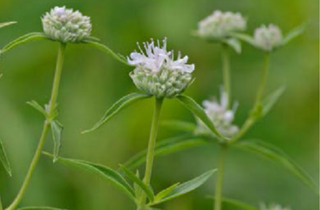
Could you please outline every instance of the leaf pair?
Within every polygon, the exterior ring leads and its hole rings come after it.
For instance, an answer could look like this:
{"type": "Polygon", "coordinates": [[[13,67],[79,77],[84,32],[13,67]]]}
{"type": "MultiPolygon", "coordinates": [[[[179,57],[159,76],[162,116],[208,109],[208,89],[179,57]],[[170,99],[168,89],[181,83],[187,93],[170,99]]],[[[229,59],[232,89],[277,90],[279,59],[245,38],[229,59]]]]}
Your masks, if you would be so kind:
{"type": "MultiPolygon", "coordinates": [[[[205,173],[195,178],[180,185],[176,184],[160,192],[156,196],[150,186],[148,186],[136,175],[127,168],[125,166],[121,166],[121,168],[124,172],[126,176],[142,190],[147,196],[149,200],[148,206],[152,206],[172,199],[178,197],[194,190],[199,187],[207,181],[213,174],[217,170],[212,170],[205,173]]],[[[120,173],[108,167],[98,164],[87,162],[87,161],[71,159],[59,157],[58,161],[68,166],[72,166],[92,173],[97,175],[105,180],[110,182],[118,188],[128,196],[134,203],[138,204],[138,200],[135,191],[131,186],[120,173]]],[[[53,158],[53,155],[43,152],[47,156],[53,158]]]]}

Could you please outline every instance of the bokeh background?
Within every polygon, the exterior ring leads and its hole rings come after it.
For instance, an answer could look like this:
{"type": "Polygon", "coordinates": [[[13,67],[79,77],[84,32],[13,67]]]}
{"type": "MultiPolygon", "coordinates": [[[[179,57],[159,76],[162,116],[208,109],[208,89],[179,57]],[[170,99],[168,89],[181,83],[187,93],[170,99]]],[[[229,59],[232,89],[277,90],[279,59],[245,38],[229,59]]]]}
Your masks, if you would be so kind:
{"type": "MultiPolygon", "coordinates": [[[[87,0],[11,0],[0,2],[0,22],[16,20],[19,24],[0,30],[0,46],[19,36],[29,32],[42,31],[40,17],[51,8],[57,5],[75,8],[92,17],[93,27],[93,34],[117,52],[127,55],[136,48],[136,42],[146,41],[150,38],[168,38],[169,46],[190,56],[190,61],[196,64],[196,81],[186,92],[199,102],[218,93],[222,78],[219,46],[207,43],[191,36],[191,32],[197,28],[197,22],[218,9],[225,11],[239,11],[248,18],[248,32],[252,33],[254,28],[261,24],[276,23],[286,32],[292,28],[304,22],[308,22],[307,30],[303,35],[284,48],[273,54],[268,82],[267,93],[284,84],[287,86],[286,92],[268,116],[257,124],[246,136],[246,138],[258,138],[276,145],[281,148],[308,171],[317,182],[319,177],[319,87],[319,41],[318,0],[228,0],[224,1],[202,0],[87,0]]],[[[59,98],[59,119],[65,127],[61,155],[100,163],[115,168],[137,152],[146,148],[153,108],[152,99],[140,102],[128,108],[97,132],[85,135],[79,133],[94,124],[114,101],[126,94],[136,90],[128,75],[130,68],[119,63],[101,52],[83,45],[69,45],[67,52],[59,98]]],[[[4,74],[0,82],[0,132],[4,140],[13,169],[13,177],[9,178],[1,168],[0,173],[0,191],[5,207],[14,198],[20,186],[36,147],[42,126],[42,116],[24,103],[35,98],[41,105],[47,103],[50,95],[58,44],[54,42],[40,41],[19,47],[2,56],[0,72],[4,74]]],[[[59,164],[52,164],[52,160],[42,157],[32,179],[30,186],[21,206],[52,206],[76,210],[94,210],[105,209],[120,210],[135,209],[129,200],[113,186],[94,176],[59,164]]],[[[254,205],[264,202],[275,202],[292,207],[293,210],[318,210],[318,198],[293,175],[274,164],[258,158],[254,155],[235,150],[230,150],[225,173],[224,186],[224,195],[254,205]]],[[[152,181],[156,191],[179,181],[184,181],[217,166],[217,145],[193,148],[179,153],[156,159],[152,181]]],[[[263,58],[260,52],[244,44],[241,56],[231,52],[232,69],[233,95],[240,104],[236,117],[236,124],[242,124],[252,104],[260,76],[263,58]]],[[[211,209],[211,201],[203,197],[213,194],[214,180],[212,179],[203,186],[192,193],[163,205],[163,209],[190,210],[200,210],[211,209]]],[[[166,100],[162,116],[162,120],[175,119],[194,121],[193,116],[175,100],[166,100]]],[[[177,134],[164,128],[160,128],[159,140],[177,134]]],[[[45,150],[52,151],[52,143],[50,135],[46,142],[45,150]]]]}

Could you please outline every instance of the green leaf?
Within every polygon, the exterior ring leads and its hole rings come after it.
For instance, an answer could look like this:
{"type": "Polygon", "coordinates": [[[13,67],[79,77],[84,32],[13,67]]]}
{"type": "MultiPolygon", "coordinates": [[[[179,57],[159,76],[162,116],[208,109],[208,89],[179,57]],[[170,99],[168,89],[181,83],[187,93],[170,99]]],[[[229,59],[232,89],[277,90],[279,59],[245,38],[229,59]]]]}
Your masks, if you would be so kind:
{"type": "Polygon", "coordinates": [[[127,63],[126,59],[125,59],[121,56],[120,56],[116,53],[111,50],[110,48],[103,44],[93,40],[85,40],[84,43],[87,44],[92,47],[96,48],[109,55],[115,59],[119,61],[124,64],[125,64],[130,66],[132,66],[127,63]]]}
{"type": "Polygon", "coordinates": [[[208,117],[204,110],[195,100],[188,96],[182,95],[180,95],[176,97],[176,98],[197,117],[213,132],[216,136],[221,138],[224,139],[218,132],[215,127],[211,121],[208,117]]]}
{"type": "MultiPolygon", "coordinates": [[[[223,204],[227,204],[229,206],[235,207],[237,208],[233,210],[236,210],[240,209],[247,210],[259,210],[259,209],[255,207],[239,201],[232,199],[226,198],[222,198],[222,202],[223,204]]],[[[209,198],[215,200],[213,199],[215,198],[211,197],[209,198]]]]}
{"type": "Polygon", "coordinates": [[[169,121],[165,121],[161,122],[161,125],[167,128],[174,130],[188,132],[194,132],[196,128],[196,124],[183,121],[175,120],[171,120],[169,121]]]}
{"type": "Polygon", "coordinates": [[[285,86],[282,86],[265,98],[262,102],[262,116],[264,116],[268,113],[278,100],[283,94],[286,88],[285,86]]]}
{"type": "Polygon", "coordinates": [[[26,102],[26,103],[38,111],[42,114],[47,118],[48,115],[46,111],[39,103],[34,100],[33,100],[29,102],[26,102]]]}
{"type": "Polygon", "coordinates": [[[234,38],[238,39],[247,43],[255,47],[257,47],[254,38],[249,35],[241,33],[233,33],[230,35],[234,38]]]}
{"type": "Polygon", "coordinates": [[[165,197],[169,195],[180,183],[177,183],[161,191],[155,196],[155,200],[156,202],[161,200],[165,197]]]}
{"type": "Polygon", "coordinates": [[[68,209],[64,209],[49,207],[24,207],[22,208],[17,209],[20,210],[66,210],[68,209]]]}
{"type": "MultiPolygon", "coordinates": [[[[139,187],[135,182],[134,185],[134,189],[137,201],[138,200],[140,199],[142,195],[142,191],[141,187],[139,187]]],[[[136,177],[138,177],[140,179],[139,169],[138,171],[137,169],[136,173],[136,177]]]]}
{"type": "Polygon", "coordinates": [[[178,186],[173,190],[165,197],[161,200],[150,204],[151,205],[153,205],[165,202],[172,199],[176,198],[192,191],[199,187],[207,181],[217,170],[215,169],[213,170],[211,170],[197,177],[178,186]]]}
{"type": "Polygon", "coordinates": [[[50,40],[46,35],[45,37],[44,33],[37,32],[34,32],[27,34],[20,37],[12,41],[4,47],[1,51],[1,53],[4,53],[10,50],[15,47],[19,46],[19,45],[27,43],[32,41],[41,40],[50,40]]]}
{"type": "Polygon", "coordinates": [[[229,39],[224,39],[223,42],[224,43],[236,51],[236,53],[241,54],[242,49],[241,44],[241,43],[238,39],[232,38],[227,38],[229,39]]]}
{"type": "Polygon", "coordinates": [[[5,150],[1,137],[0,138],[0,161],[2,164],[4,168],[7,172],[10,175],[8,176],[12,176],[12,172],[10,164],[6,154],[5,150]]]}
{"type": "Polygon", "coordinates": [[[143,181],[127,168],[124,166],[122,165],[120,166],[123,171],[124,171],[125,175],[135,183],[144,191],[151,202],[154,200],[154,194],[153,192],[143,181]]]}
{"type": "Polygon", "coordinates": [[[305,171],[305,170],[296,163],[287,155],[281,150],[274,146],[265,142],[258,140],[252,140],[250,141],[243,141],[236,144],[234,145],[237,147],[246,151],[249,151],[261,156],[280,165],[288,170],[298,177],[302,182],[318,193],[318,187],[313,180],[305,171]]]}
{"type": "Polygon", "coordinates": [[[0,28],[2,28],[10,25],[18,23],[15,21],[10,21],[12,22],[8,22],[0,23],[0,28]]]}
{"type": "Polygon", "coordinates": [[[304,24],[302,25],[301,25],[295,28],[288,33],[282,40],[281,44],[282,46],[287,44],[294,39],[299,36],[305,31],[306,27],[306,25],[304,24]]]}
{"type": "MultiPolygon", "coordinates": [[[[187,135],[183,135],[163,140],[156,144],[155,151],[155,156],[163,156],[169,154],[189,148],[205,144],[207,141],[203,138],[189,134],[187,135]]],[[[135,155],[127,161],[124,165],[128,168],[133,169],[139,166],[145,162],[147,152],[148,151],[144,150],[135,155]]]]}
{"type": "MultiPolygon", "coordinates": [[[[57,162],[60,162],[68,166],[72,166],[92,173],[99,176],[100,177],[105,180],[110,182],[116,187],[126,194],[132,201],[136,202],[134,191],[132,188],[122,176],[116,171],[108,167],[102,165],[89,162],[81,160],[72,159],[59,157],[57,162]]],[[[47,156],[48,156],[52,158],[54,156],[46,152],[42,152],[47,156]]]]}
{"type": "Polygon", "coordinates": [[[122,110],[133,103],[143,99],[151,97],[150,95],[143,93],[132,93],[123,97],[111,106],[111,107],[100,120],[99,122],[94,125],[91,129],[83,131],[82,133],[86,133],[91,132],[98,129],[99,128],[105,123],[108,121],[120,111],[122,110]]]}
{"type": "Polygon", "coordinates": [[[60,123],[56,120],[52,121],[51,121],[50,125],[51,125],[52,136],[54,144],[54,150],[53,154],[54,154],[53,162],[55,162],[57,161],[59,157],[59,153],[61,145],[61,139],[63,128],[62,124],[60,123]]]}

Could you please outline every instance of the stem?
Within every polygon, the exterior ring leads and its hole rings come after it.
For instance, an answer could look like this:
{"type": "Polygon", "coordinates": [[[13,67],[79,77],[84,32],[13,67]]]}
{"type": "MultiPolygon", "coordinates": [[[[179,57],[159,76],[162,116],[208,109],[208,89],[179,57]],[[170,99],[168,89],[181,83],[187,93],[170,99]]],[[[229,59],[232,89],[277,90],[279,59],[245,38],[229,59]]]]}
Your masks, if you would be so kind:
{"type": "Polygon", "coordinates": [[[229,62],[228,49],[227,45],[223,44],[222,47],[222,60],[223,74],[224,86],[224,90],[227,94],[228,98],[228,109],[231,105],[231,88],[230,71],[230,66],[229,62]]]}
{"type": "Polygon", "coordinates": [[[0,198],[0,210],[3,210],[2,201],[1,200],[1,196],[0,198]]]}
{"type": "Polygon", "coordinates": [[[225,145],[221,145],[221,148],[219,158],[218,169],[218,173],[216,183],[215,193],[214,206],[214,210],[221,210],[222,198],[222,191],[223,177],[224,165],[224,161],[227,149],[227,146],[225,145]]]}
{"type": "MultiPolygon", "coordinates": [[[[154,157],[154,151],[156,143],[157,134],[159,125],[159,123],[161,108],[163,101],[163,99],[157,99],[156,97],[155,101],[155,105],[152,122],[148,147],[147,155],[146,159],[146,163],[145,176],[143,182],[149,187],[150,183],[152,172],[154,157]]],[[[139,201],[140,209],[144,210],[146,206],[146,195],[144,192],[141,196],[140,203],[139,201]]]]}
{"type": "Polygon", "coordinates": [[[20,202],[22,199],[26,191],[30,181],[33,173],[39,160],[45,140],[47,134],[49,129],[51,119],[50,118],[56,107],[56,103],[58,94],[59,87],[61,75],[65,52],[66,44],[60,43],[59,49],[54,80],[52,90],[51,98],[49,104],[48,115],[48,119],[45,120],[41,136],[39,141],[38,146],[31,163],[24,181],[21,187],[19,192],[14,200],[11,204],[6,210],[14,210],[20,202]]]}

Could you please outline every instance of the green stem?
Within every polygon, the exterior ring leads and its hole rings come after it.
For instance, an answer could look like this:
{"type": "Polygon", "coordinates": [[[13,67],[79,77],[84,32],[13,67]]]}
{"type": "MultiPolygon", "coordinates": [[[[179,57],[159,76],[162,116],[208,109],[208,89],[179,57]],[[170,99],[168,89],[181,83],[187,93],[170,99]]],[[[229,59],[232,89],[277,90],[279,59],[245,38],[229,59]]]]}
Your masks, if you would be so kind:
{"type": "Polygon", "coordinates": [[[233,139],[229,141],[229,144],[234,142],[241,138],[251,127],[256,121],[256,114],[260,112],[261,112],[262,106],[261,104],[265,87],[267,82],[268,69],[269,65],[269,57],[270,57],[269,53],[266,53],[264,59],[264,67],[263,69],[260,83],[256,97],[254,105],[252,109],[251,114],[247,119],[238,133],[233,139]]]}
{"type": "Polygon", "coordinates": [[[22,199],[26,191],[31,179],[33,173],[39,160],[45,140],[47,134],[49,129],[51,118],[52,115],[55,110],[59,87],[64,57],[66,46],[66,44],[60,43],[59,49],[54,80],[52,90],[52,92],[49,104],[48,114],[49,118],[45,120],[41,136],[35,153],[33,159],[31,163],[24,181],[21,187],[19,192],[14,200],[11,204],[6,210],[14,210],[18,205],[22,199]]]}
{"type": "MultiPolygon", "coordinates": [[[[2,201],[1,200],[1,196],[0,198],[0,210],[3,210],[2,201]]],[[[0,74],[0,76],[1,76],[1,75],[0,74]]]]}
{"type": "Polygon", "coordinates": [[[221,145],[221,149],[219,157],[218,169],[218,173],[216,181],[215,195],[214,204],[214,210],[221,210],[222,202],[222,189],[223,179],[224,165],[224,161],[227,149],[227,146],[225,145],[221,145]]]}
{"type": "MultiPolygon", "coordinates": [[[[152,122],[149,140],[147,155],[146,160],[146,166],[144,180],[143,180],[146,185],[149,186],[151,178],[153,165],[154,157],[154,153],[156,142],[157,134],[159,125],[159,121],[160,117],[161,107],[163,103],[163,99],[157,99],[156,97],[155,101],[155,105],[152,122]]],[[[146,208],[146,195],[147,194],[143,193],[140,200],[138,209],[143,210],[146,208]]]]}
{"type": "Polygon", "coordinates": [[[231,87],[230,70],[230,66],[228,53],[228,49],[227,45],[223,44],[222,47],[222,60],[223,74],[224,86],[224,90],[227,94],[228,98],[228,108],[230,108],[231,104],[231,87]]]}

